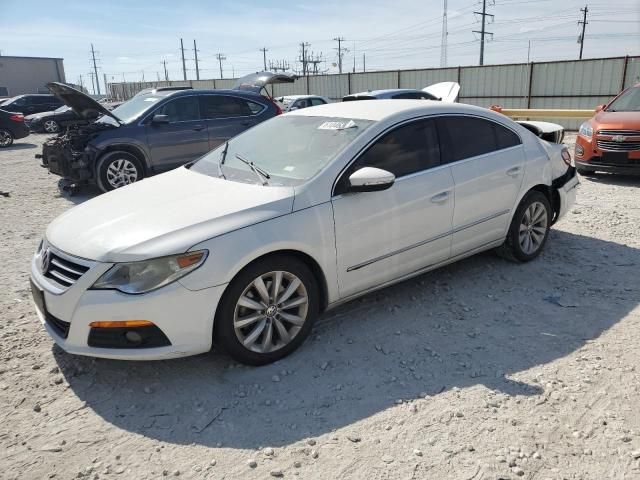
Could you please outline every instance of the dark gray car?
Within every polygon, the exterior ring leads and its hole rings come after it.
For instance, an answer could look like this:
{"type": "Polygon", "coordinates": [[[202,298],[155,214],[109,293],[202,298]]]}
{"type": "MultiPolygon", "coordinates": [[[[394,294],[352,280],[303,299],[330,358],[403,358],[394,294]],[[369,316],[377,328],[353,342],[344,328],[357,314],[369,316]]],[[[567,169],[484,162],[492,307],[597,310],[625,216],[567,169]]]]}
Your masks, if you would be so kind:
{"type": "MultiPolygon", "coordinates": [[[[281,109],[270,99],[249,88],[227,90],[167,89],[150,90],[138,95],[111,111],[81,92],[61,83],[47,84],[52,92],[80,116],[87,119],[100,115],[97,120],[70,128],[44,143],[42,157],[43,166],[64,179],[63,186],[74,188],[83,184],[96,184],[104,192],[138,181],[148,176],[167,171],[193,161],[238,134],[257,124],[281,113],[281,109]]],[[[286,81],[281,75],[274,82],[286,81]]],[[[257,85],[258,91],[265,85],[257,85]]]]}

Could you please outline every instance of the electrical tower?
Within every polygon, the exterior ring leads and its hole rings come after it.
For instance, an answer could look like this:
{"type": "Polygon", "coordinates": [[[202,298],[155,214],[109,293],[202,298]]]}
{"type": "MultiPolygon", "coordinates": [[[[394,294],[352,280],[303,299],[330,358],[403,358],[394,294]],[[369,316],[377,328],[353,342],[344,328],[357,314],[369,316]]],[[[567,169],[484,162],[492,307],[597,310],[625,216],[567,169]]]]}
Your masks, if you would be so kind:
{"type": "Polygon", "coordinates": [[[221,79],[225,78],[223,76],[223,70],[222,63],[225,59],[226,61],[226,56],[222,53],[217,53],[216,55],[216,59],[219,61],[220,77],[221,79]]]}
{"type": "Polygon", "coordinates": [[[290,70],[290,65],[287,61],[283,60],[279,60],[281,61],[277,61],[274,63],[273,61],[269,61],[269,70],[274,72],[276,73],[281,72],[285,72],[289,70],[290,70]]]}
{"type": "Polygon", "coordinates": [[[264,71],[268,70],[267,69],[267,65],[266,52],[269,50],[265,47],[261,48],[260,51],[262,51],[263,55],[263,59],[264,71]]]}
{"type": "Polygon", "coordinates": [[[441,50],[440,67],[446,67],[447,63],[447,39],[448,35],[447,18],[447,0],[444,0],[444,4],[442,24],[441,50]]]}
{"type": "Polygon", "coordinates": [[[305,42],[301,42],[300,47],[301,45],[301,51],[300,58],[297,60],[302,63],[302,75],[305,76],[308,74],[308,66],[307,49],[310,45],[311,44],[305,42]]]}
{"type": "Polygon", "coordinates": [[[582,31],[578,39],[578,43],[580,44],[579,59],[582,59],[585,33],[586,25],[588,24],[587,19],[588,7],[586,4],[585,7],[579,11],[583,13],[583,19],[580,21],[578,21],[578,25],[582,25],[582,31]]]}
{"type": "Polygon", "coordinates": [[[346,38],[341,37],[337,37],[333,39],[333,40],[338,42],[338,46],[337,50],[338,54],[338,63],[339,73],[342,73],[342,63],[344,54],[347,52],[347,49],[342,47],[342,42],[344,42],[346,38]]]}
{"type": "Polygon", "coordinates": [[[183,78],[186,82],[187,79],[186,68],[184,52],[183,40],[181,37],[180,41],[181,47],[180,46],[181,52],[182,63],[183,71],[183,78]]]}
{"type": "MultiPolygon", "coordinates": [[[[479,33],[481,37],[480,42],[480,54],[479,65],[484,65],[484,54],[485,36],[488,35],[492,36],[494,34],[491,32],[486,32],[486,17],[490,17],[493,22],[494,15],[486,13],[487,0],[482,0],[483,7],[482,8],[482,12],[473,12],[476,14],[481,16],[481,24],[482,26],[480,31],[472,31],[475,33],[479,33]]],[[[492,1],[491,5],[495,4],[492,1]]]]}
{"type": "MultiPolygon", "coordinates": [[[[95,83],[97,87],[97,94],[100,95],[100,87],[98,75],[97,70],[95,52],[93,44],[91,44],[91,50],[95,79],[95,83]]],[[[95,92],[95,87],[94,89],[94,94],[95,92]]]]}
{"type": "Polygon", "coordinates": [[[312,66],[312,67],[308,69],[310,70],[315,74],[321,73],[318,68],[319,64],[324,62],[324,60],[322,56],[322,52],[318,55],[314,55],[312,52],[310,56],[309,56],[307,60],[307,64],[312,66]]]}
{"type": "Polygon", "coordinates": [[[199,65],[197,53],[198,51],[196,44],[196,40],[194,39],[193,41],[194,45],[193,52],[194,50],[195,61],[196,75],[196,79],[199,80],[200,80],[199,71],[199,65]]]}

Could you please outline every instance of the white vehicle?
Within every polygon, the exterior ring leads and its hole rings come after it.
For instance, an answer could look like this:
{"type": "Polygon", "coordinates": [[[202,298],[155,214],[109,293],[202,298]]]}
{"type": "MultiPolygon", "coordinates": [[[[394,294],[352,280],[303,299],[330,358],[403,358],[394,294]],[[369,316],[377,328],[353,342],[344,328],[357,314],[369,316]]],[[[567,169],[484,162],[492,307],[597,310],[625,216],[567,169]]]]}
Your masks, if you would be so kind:
{"type": "Polygon", "coordinates": [[[283,112],[287,112],[309,107],[327,104],[332,102],[328,98],[316,95],[290,95],[286,96],[276,97],[275,100],[281,104],[283,112]]]}
{"type": "Polygon", "coordinates": [[[207,352],[214,341],[238,361],[256,365],[276,361],[298,348],[320,313],[350,299],[485,250],[498,248],[516,261],[530,261],[542,251],[551,225],[572,206],[578,181],[566,147],[547,143],[503,115],[474,106],[406,100],[378,100],[331,104],[284,114],[246,131],[194,163],[97,197],[64,213],[50,224],[31,264],[32,289],[38,315],[52,338],[69,353],[119,359],[163,359],[207,352]]]}

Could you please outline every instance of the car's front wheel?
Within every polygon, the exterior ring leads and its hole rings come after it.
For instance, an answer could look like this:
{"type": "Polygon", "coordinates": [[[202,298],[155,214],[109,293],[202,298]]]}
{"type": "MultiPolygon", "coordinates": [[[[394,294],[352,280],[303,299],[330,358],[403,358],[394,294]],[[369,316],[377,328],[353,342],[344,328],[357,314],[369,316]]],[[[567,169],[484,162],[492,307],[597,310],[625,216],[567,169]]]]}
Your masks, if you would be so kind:
{"type": "Polygon", "coordinates": [[[130,184],[143,179],[144,173],[141,162],[132,153],[121,151],[115,151],[106,154],[100,158],[97,167],[97,179],[98,187],[104,192],[110,191],[130,184]]]}
{"type": "Polygon", "coordinates": [[[249,365],[264,365],[283,358],[299,347],[308,335],[319,312],[319,301],[318,284],[311,270],[301,261],[294,257],[276,255],[260,260],[241,271],[229,285],[221,301],[214,323],[214,342],[236,360],[249,365]]]}
{"type": "Polygon", "coordinates": [[[552,220],[552,210],[548,199],[543,193],[534,190],[527,193],[520,203],[513,217],[505,242],[498,250],[501,255],[511,260],[526,262],[534,259],[540,254],[547,240],[552,220]]]}
{"type": "Polygon", "coordinates": [[[60,128],[59,127],[58,123],[54,120],[45,120],[43,124],[43,128],[46,133],[54,133],[58,132],[60,128]]]}
{"type": "Polygon", "coordinates": [[[0,148],[9,147],[13,142],[13,136],[10,131],[9,131],[5,129],[0,129],[0,148]]]}

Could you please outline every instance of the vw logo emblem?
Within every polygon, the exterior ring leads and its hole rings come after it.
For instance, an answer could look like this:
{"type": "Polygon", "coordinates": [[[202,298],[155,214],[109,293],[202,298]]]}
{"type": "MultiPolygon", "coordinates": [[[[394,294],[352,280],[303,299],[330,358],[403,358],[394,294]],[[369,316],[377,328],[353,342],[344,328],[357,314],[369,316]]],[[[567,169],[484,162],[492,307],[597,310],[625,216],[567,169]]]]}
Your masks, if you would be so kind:
{"type": "Polygon", "coordinates": [[[619,142],[624,142],[626,139],[626,137],[622,135],[616,135],[612,137],[612,141],[619,142]]]}
{"type": "Polygon", "coordinates": [[[43,274],[47,274],[50,264],[50,253],[49,249],[45,249],[42,254],[41,257],[41,269],[43,274]]]}

